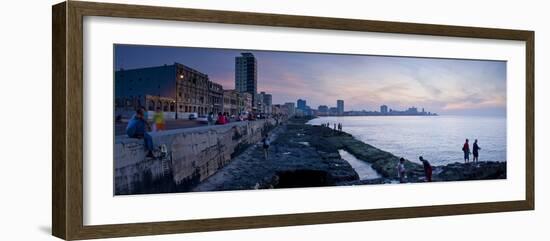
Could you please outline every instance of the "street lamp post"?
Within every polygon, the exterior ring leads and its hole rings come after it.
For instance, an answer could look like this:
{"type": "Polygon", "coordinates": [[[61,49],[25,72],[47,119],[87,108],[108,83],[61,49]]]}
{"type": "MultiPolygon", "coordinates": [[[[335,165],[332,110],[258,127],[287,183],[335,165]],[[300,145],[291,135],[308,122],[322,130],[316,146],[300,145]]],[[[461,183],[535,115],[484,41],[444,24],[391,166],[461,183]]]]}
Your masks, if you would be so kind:
{"type": "Polygon", "coordinates": [[[177,121],[178,117],[178,112],[180,107],[178,103],[178,97],[180,93],[179,88],[178,89],[180,80],[183,80],[184,76],[185,75],[181,74],[179,75],[179,79],[176,80],[175,87],[175,100],[176,102],[175,107],[176,105],[175,112],[175,118],[177,121]]]}

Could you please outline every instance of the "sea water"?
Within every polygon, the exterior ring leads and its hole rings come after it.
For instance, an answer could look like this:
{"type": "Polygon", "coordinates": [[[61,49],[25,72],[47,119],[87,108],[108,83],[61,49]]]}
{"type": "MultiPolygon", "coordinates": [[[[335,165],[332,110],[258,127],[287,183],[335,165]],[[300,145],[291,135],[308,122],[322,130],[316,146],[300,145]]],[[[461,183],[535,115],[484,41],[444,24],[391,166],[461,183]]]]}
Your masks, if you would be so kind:
{"type": "Polygon", "coordinates": [[[397,156],[419,163],[418,157],[422,156],[434,165],[442,165],[454,162],[463,162],[463,156],[462,147],[466,138],[470,139],[470,150],[472,150],[474,139],[478,139],[478,144],[481,148],[479,155],[479,161],[506,161],[506,118],[499,116],[440,116],[370,116],[320,117],[310,120],[307,124],[316,125],[329,122],[332,129],[335,123],[342,123],[344,132],[351,134],[357,139],[378,148],[389,152],[397,156]]]}

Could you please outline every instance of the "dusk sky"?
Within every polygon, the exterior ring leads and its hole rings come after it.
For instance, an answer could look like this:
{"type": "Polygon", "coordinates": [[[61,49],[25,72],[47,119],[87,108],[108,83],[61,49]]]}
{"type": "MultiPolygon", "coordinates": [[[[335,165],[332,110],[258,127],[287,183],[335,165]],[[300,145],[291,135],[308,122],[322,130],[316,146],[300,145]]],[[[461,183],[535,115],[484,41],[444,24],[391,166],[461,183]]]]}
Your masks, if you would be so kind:
{"type": "Polygon", "coordinates": [[[379,110],[380,105],[385,104],[396,110],[403,110],[413,106],[441,114],[480,115],[506,115],[506,61],[465,60],[378,56],[262,51],[174,47],[137,46],[133,45],[115,45],[115,69],[130,69],[163,65],[177,62],[188,66],[208,75],[211,81],[222,84],[225,89],[235,89],[234,77],[235,57],[244,52],[252,52],[256,58],[258,66],[258,92],[263,91],[273,94],[273,104],[282,104],[286,102],[296,102],[298,98],[306,99],[309,106],[316,109],[320,105],[336,106],[336,99],[345,100],[345,110],[379,110]]]}

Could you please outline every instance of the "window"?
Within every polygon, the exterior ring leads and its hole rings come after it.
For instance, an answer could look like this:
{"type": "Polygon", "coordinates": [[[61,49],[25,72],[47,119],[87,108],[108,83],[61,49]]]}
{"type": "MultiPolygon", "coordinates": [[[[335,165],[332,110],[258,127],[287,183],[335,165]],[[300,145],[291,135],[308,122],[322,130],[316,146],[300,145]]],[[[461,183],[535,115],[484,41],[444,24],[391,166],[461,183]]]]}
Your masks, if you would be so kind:
{"type": "Polygon", "coordinates": [[[170,110],[171,112],[175,112],[175,103],[170,103],[170,110]]]}

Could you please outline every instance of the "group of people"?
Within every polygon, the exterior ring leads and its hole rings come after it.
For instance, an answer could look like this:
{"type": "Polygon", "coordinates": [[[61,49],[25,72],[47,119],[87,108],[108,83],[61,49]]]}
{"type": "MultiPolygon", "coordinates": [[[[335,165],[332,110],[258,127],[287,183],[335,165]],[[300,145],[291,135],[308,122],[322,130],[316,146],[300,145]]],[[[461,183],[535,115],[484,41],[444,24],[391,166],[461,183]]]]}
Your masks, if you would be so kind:
{"type": "MultiPolygon", "coordinates": [[[[129,138],[144,139],[144,144],[147,152],[146,157],[154,157],[154,148],[152,138],[148,132],[158,132],[166,130],[166,126],[163,112],[161,108],[157,108],[152,119],[152,124],[149,123],[149,112],[143,107],[139,107],[129,121],[126,127],[126,133],[129,138]]],[[[230,115],[226,112],[219,112],[216,117],[213,112],[210,112],[207,117],[208,125],[222,125],[230,123],[230,115]]],[[[267,150],[269,146],[269,141],[266,134],[263,140],[263,146],[265,150],[265,157],[267,160],[267,150]]],[[[256,116],[252,113],[247,113],[246,119],[252,121],[256,119],[256,116]]],[[[244,120],[245,116],[239,116],[240,120],[244,120]]],[[[279,124],[279,120],[277,116],[277,125],[279,124]]]]}
{"type": "MultiPolygon", "coordinates": [[[[342,123],[333,123],[333,129],[335,130],[342,131],[342,123]]],[[[330,122],[325,123],[321,124],[321,126],[330,128],[331,126],[330,127],[330,122]]]]}
{"type": "MultiPolygon", "coordinates": [[[[232,116],[227,112],[218,112],[217,116],[212,112],[210,112],[207,117],[208,123],[208,125],[222,125],[230,123],[231,121],[232,116]]],[[[252,121],[256,120],[256,116],[251,112],[247,113],[249,114],[243,115],[233,116],[234,120],[241,121],[248,120],[252,121]]]]}
{"type": "MultiPolygon", "coordinates": [[[[406,181],[406,173],[405,160],[402,156],[399,161],[397,166],[397,170],[398,176],[400,183],[405,183],[406,181]]],[[[419,160],[422,162],[424,171],[425,179],[426,182],[432,182],[432,167],[430,163],[425,159],[421,156],[420,155],[419,160]]]]}
{"type": "Polygon", "coordinates": [[[212,112],[211,111],[207,117],[208,123],[208,125],[212,125],[216,124],[217,125],[221,125],[228,124],[230,121],[230,117],[229,113],[225,112],[218,112],[217,117],[214,117],[214,113],[212,112]]]}
{"type": "MultiPolygon", "coordinates": [[[[462,149],[464,156],[465,163],[469,163],[469,155],[473,153],[473,162],[478,162],[480,148],[478,144],[478,140],[476,138],[472,147],[472,152],[470,152],[469,140],[466,139],[462,149]]],[[[406,183],[406,175],[405,158],[401,157],[396,168],[397,170],[398,176],[400,183],[406,183]]],[[[425,159],[421,155],[419,158],[423,165],[424,173],[426,182],[432,182],[432,167],[430,163],[425,159]]]]}
{"type": "Polygon", "coordinates": [[[464,154],[464,159],[465,163],[469,163],[470,160],[469,159],[470,154],[474,155],[473,156],[473,162],[478,162],[479,160],[479,152],[481,149],[478,144],[478,140],[476,138],[472,147],[472,151],[470,151],[469,142],[469,141],[470,140],[466,139],[464,144],[462,148],[462,150],[464,154]]]}
{"type": "Polygon", "coordinates": [[[148,132],[151,131],[156,132],[165,131],[166,127],[164,116],[164,114],[161,108],[157,108],[153,116],[153,120],[152,125],[148,122],[148,111],[146,111],[144,107],[141,107],[136,110],[136,112],[128,122],[126,129],[126,134],[131,138],[144,139],[144,143],[147,152],[146,157],[154,157],[153,151],[154,149],[152,138],[148,132]]]}

